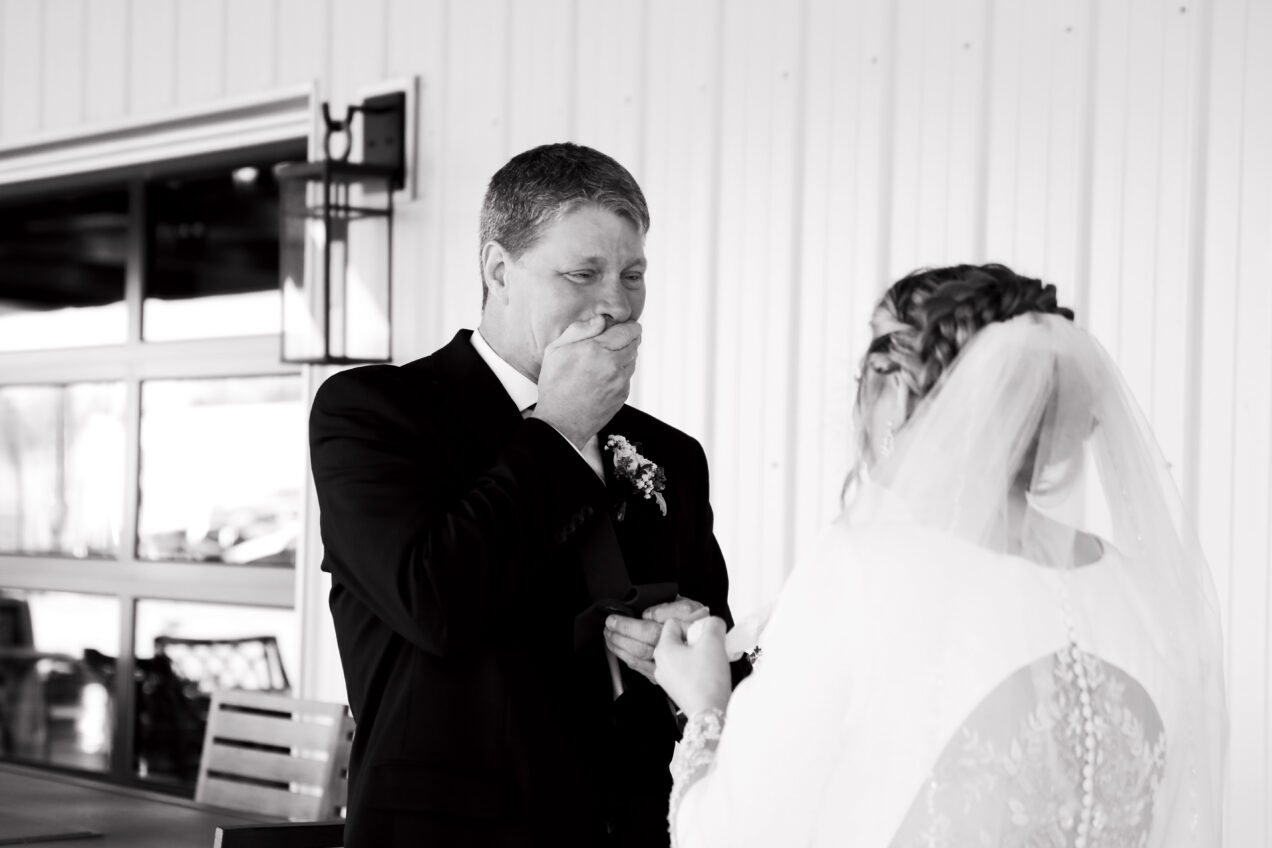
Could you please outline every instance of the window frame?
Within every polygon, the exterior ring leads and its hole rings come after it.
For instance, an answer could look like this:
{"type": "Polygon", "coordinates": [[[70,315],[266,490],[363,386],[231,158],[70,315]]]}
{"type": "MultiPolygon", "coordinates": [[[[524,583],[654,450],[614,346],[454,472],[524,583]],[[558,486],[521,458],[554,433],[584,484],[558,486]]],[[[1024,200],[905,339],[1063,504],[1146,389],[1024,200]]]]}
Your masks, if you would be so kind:
{"type": "MultiPolygon", "coordinates": [[[[80,173],[4,189],[7,202],[34,199],[68,187],[126,183],[129,196],[125,290],[127,335],[123,344],[0,353],[0,386],[41,384],[52,385],[108,381],[125,384],[125,456],[122,529],[115,559],[0,553],[0,586],[17,590],[73,592],[114,597],[119,605],[119,647],[112,707],[114,725],[109,772],[81,772],[120,783],[154,785],[133,773],[135,694],[133,683],[136,604],[142,598],[284,608],[296,611],[298,628],[302,627],[297,574],[307,563],[307,531],[301,534],[293,567],[141,560],[137,556],[140,489],[141,386],[147,380],[295,375],[301,382],[301,398],[309,397],[310,372],[302,365],[282,362],[280,334],[194,340],[147,342],[142,338],[142,310],[147,269],[146,182],[164,174],[221,166],[229,167],[247,157],[301,155],[312,146],[309,134],[191,153],[181,158],[80,173]]],[[[302,529],[309,526],[312,507],[307,465],[295,469],[302,497],[299,505],[302,529]]],[[[303,418],[297,418],[297,438],[304,438],[303,418]]],[[[303,675],[303,662],[291,677],[298,682],[303,675]]],[[[39,764],[54,770],[65,770],[53,764],[39,764]]]]}

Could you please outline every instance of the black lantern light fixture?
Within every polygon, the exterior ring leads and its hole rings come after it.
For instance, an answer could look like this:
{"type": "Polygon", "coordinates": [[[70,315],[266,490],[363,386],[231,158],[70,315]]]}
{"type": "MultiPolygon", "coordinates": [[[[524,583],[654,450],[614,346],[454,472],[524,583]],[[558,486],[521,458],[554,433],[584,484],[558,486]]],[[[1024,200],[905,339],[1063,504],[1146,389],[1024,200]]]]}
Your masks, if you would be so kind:
{"type": "Polygon", "coordinates": [[[372,97],[348,109],[343,120],[332,120],[327,103],[321,105],[325,128],[323,161],[278,165],[276,175],[280,193],[280,284],[282,295],[282,361],[296,363],[349,364],[391,360],[391,264],[393,193],[405,185],[405,94],[399,92],[372,97]],[[354,118],[361,119],[362,161],[351,162],[354,118]],[[333,143],[342,143],[342,148],[333,152],[333,143]]]}

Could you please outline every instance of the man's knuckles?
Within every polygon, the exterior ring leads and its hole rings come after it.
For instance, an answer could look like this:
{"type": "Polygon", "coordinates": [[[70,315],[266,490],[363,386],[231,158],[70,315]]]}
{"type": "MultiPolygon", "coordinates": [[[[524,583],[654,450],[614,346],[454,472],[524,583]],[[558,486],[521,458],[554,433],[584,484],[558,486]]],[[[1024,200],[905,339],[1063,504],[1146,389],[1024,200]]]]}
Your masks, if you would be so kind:
{"type": "Polygon", "coordinates": [[[607,619],[606,626],[609,630],[629,637],[636,638],[652,644],[656,643],[661,632],[661,625],[647,620],[621,615],[612,615],[607,619]]]}

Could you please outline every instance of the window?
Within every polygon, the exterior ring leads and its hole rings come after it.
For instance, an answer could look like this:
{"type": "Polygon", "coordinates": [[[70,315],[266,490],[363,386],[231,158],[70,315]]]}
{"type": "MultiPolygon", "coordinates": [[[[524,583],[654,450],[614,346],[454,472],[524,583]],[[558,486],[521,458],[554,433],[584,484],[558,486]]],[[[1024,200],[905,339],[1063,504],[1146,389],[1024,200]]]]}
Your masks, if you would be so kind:
{"type": "Polygon", "coordinates": [[[294,567],[303,511],[306,394],[299,367],[279,362],[277,161],[305,158],[301,141],[118,172],[9,199],[0,205],[0,723],[0,756],[150,783],[192,794],[191,745],[196,766],[207,692],[176,662],[156,656],[156,644],[216,642],[235,645],[260,637],[283,674],[297,674],[294,567]],[[173,698],[155,700],[160,683],[173,698]]]}
{"type": "Polygon", "coordinates": [[[143,338],[156,341],[278,333],[281,313],[278,286],[279,244],[278,234],[279,200],[271,163],[257,162],[228,170],[224,168],[201,174],[177,175],[148,183],[146,199],[146,239],[149,249],[143,312],[143,338]]]}
{"type": "Polygon", "coordinates": [[[138,557],[144,559],[293,565],[299,532],[301,487],[305,448],[303,411],[299,376],[146,381],[142,386],[141,457],[141,492],[138,557]]]}
{"type": "Polygon", "coordinates": [[[124,302],[126,282],[126,251],[128,235],[128,193],[121,189],[78,194],[71,193],[47,200],[0,208],[0,351],[30,350],[124,343],[127,331],[127,316],[124,302]]]}
{"type": "Polygon", "coordinates": [[[0,752],[6,757],[97,772],[108,772],[113,738],[113,685],[103,657],[112,659],[118,653],[119,607],[116,598],[75,593],[0,590],[0,752]]]}
{"type": "Polygon", "coordinates": [[[83,383],[60,386],[0,386],[0,552],[95,557],[113,557],[119,545],[123,495],[124,417],[125,388],[121,382],[83,383]]]}

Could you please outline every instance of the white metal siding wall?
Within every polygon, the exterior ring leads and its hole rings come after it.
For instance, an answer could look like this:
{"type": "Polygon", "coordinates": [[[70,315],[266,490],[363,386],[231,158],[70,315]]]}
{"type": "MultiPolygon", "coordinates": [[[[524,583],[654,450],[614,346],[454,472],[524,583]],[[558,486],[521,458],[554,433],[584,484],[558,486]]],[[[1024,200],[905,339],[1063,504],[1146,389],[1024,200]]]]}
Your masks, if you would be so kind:
{"type": "Polygon", "coordinates": [[[0,143],[317,79],[323,95],[339,103],[356,100],[358,87],[401,76],[420,76],[419,199],[400,208],[395,260],[398,359],[426,354],[478,318],[475,223],[485,180],[510,154],[538,143],[569,138],[607,150],[630,167],[645,186],[652,208],[650,295],[635,402],[703,439],[712,463],[718,534],[732,567],[735,609],[742,613],[774,595],[790,566],[832,514],[849,454],[852,381],[872,302],[886,282],[921,264],[997,260],[1052,280],[1121,364],[1155,427],[1198,522],[1224,604],[1233,723],[1230,829],[1232,845],[1269,845],[1272,581],[1272,22],[1269,0],[627,0],[0,0],[0,143]]]}

